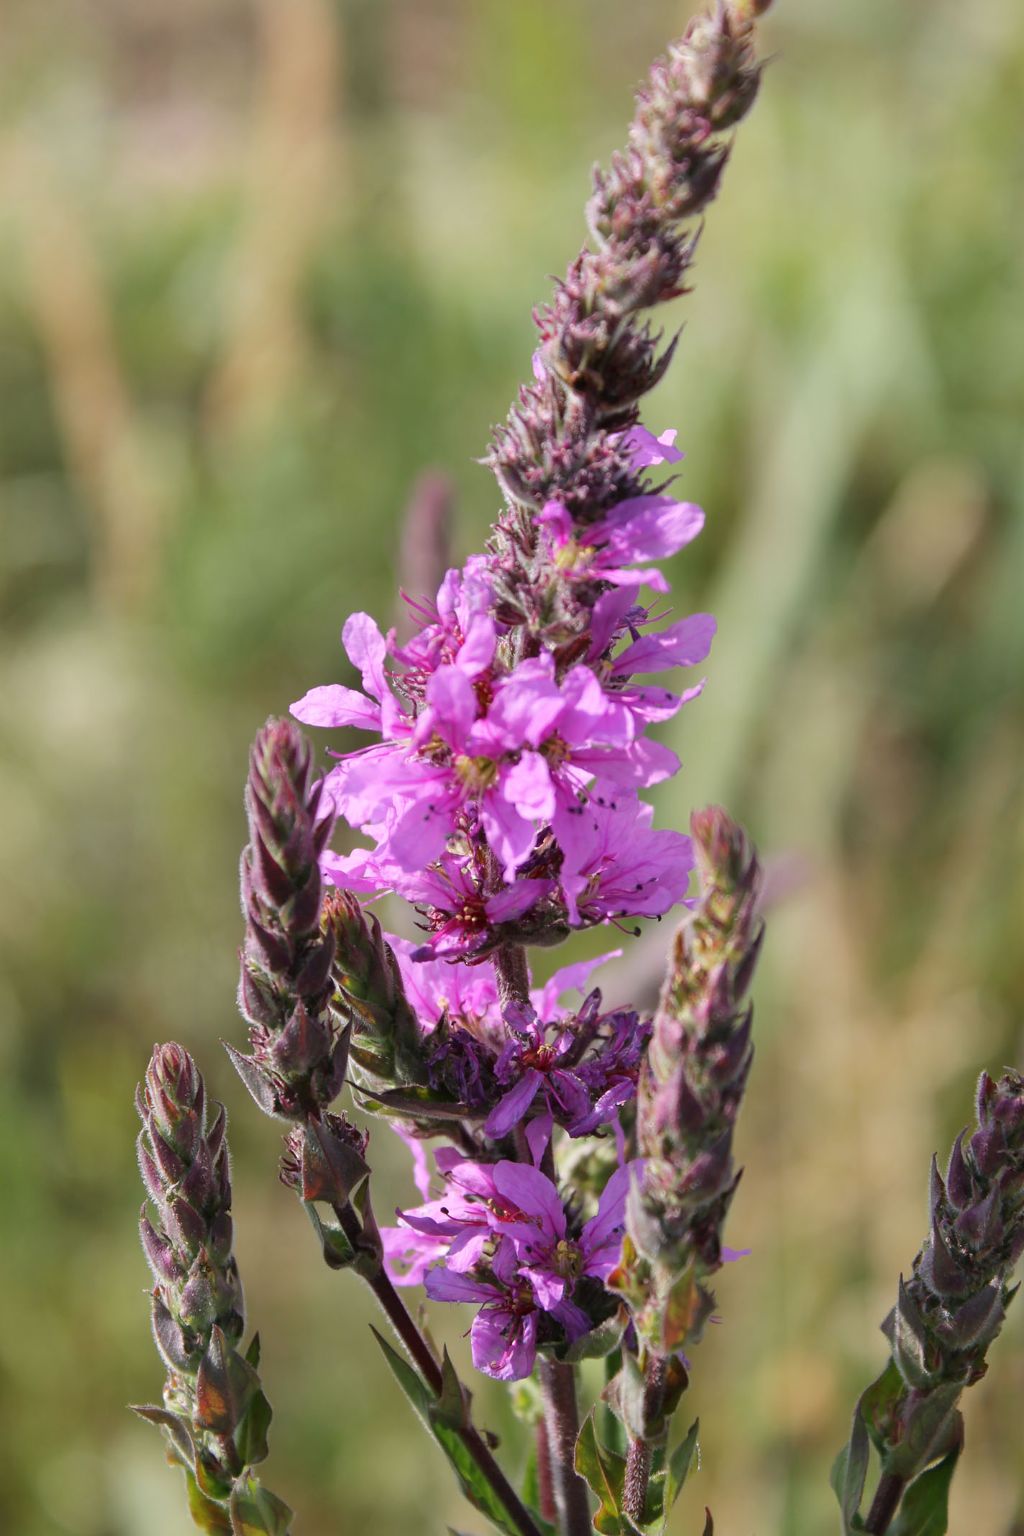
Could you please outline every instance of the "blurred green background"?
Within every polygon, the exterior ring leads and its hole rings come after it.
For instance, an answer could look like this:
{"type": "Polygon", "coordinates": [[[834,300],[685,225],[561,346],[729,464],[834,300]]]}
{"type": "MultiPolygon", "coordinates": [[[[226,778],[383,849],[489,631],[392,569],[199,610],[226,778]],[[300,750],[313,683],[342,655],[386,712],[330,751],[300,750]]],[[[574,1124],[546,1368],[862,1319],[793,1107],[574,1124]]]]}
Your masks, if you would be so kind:
{"type": "MultiPolygon", "coordinates": [[[[454,554],[479,547],[497,499],[478,457],[530,360],[529,309],[578,246],[590,165],[623,137],[632,86],[687,15],[671,0],[177,0],[65,0],[56,7],[6,0],[0,83],[0,732],[0,1212],[0,1527],[16,1536],[183,1536],[191,1528],[156,1435],[124,1410],[159,1393],[136,1230],[132,1092],[153,1040],[177,1037],[195,1051],[232,1116],[240,1261],[277,1417],[267,1480],[297,1508],[301,1533],[390,1536],[475,1524],[376,1357],[359,1283],[322,1268],[298,1206],[275,1182],[276,1140],[228,1069],[217,1038],[236,1038],[237,861],[247,743],[258,725],[314,683],[347,678],[336,633],[353,606],[391,618],[400,522],[418,472],[441,465],[457,489],[454,554]]],[[[826,1476],[856,1395],[884,1358],[877,1325],[924,1232],[928,1157],[968,1119],[975,1072],[1022,1061],[1024,895],[1024,462],[1024,11],[1017,0],[780,0],[763,33],[774,59],[702,241],[678,362],[646,412],[653,429],[680,428],[684,493],[707,507],[708,531],[673,572],[677,602],[720,615],[708,692],[678,728],[685,772],[661,798],[661,820],[682,824],[692,803],[718,798],[747,820],[771,866],[774,909],[758,992],[760,1049],[739,1148],[747,1169],[729,1230],[754,1256],[722,1275],[720,1328],[699,1348],[691,1397],[703,1423],[703,1460],[671,1529],[696,1533],[708,1503],[724,1536],[813,1536],[836,1528],[826,1476]]],[[[954,1497],[953,1531],[1024,1531],[1024,1307],[1017,1308],[967,1409],[969,1448],[954,1497]]],[[[482,1380],[477,1398],[516,1466],[523,1442],[482,1380]]],[[[410,1194],[395,1159],[380,1206],[410,1194]]]]}

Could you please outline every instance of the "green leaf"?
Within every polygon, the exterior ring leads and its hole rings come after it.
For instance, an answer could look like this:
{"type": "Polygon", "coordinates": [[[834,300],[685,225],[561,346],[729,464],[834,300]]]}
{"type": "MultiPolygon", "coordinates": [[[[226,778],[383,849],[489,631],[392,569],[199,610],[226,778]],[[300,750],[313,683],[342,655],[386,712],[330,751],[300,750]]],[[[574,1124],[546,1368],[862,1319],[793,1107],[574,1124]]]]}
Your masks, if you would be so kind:
{"type": "Polygon", "coordinates": [[[568,1363],[576,1363],[585,1359],[608,1357],[617,1347],[621,1339],[627,1319],[626,1309],[622,1309],[616,1314],[568,1345],[558,1356],[568,1363]]]}
{"type": "Polygon", "coordinates": [[[307,1214],[320,1242],[324,1259],[329,1268],[338,1270],[353,1265],[357,1257],[353,1247],[339,1227],[324,1220],[311,1203],[304,1203],[303,1207],[307,1214]]]}
{"type": "Polygon", "coordinates": [[[699,1419],[694,1421],[682,1442],[669,1455],[664,1501],[665,1516],[671,1511],[675,1504],[689,1474],[699,1442],[699,1419]]]}
{"type": "Polygon", "coordinates": [[[189,1512],[195,1524],[210,1536],[233,1536],[230,1517],[224,1505],[216,1503],[203,1495],[192,1472],[186,1472],[187,1497],[189,1512]]]}
{"type": "Polygon", "coordinates": [[[909,1480],[930,1462],[944,1456],[954,1448],[961,1435],[961,1418],[955,1406],[962,1392],[962,1383],[948,1382],[937,1386],[913,1404],[913,1412],[908,1412],[903,1439],[885,1456],[884,1466],[886,1471],[909,1480]]]}
{"type": "Polygon", "coordinates": [[[292,1512],[288,1506],[255,1478],[247,1477],[237,1484],[232,1492],[229,1504],[232,1536],[286,1536],[290,1528],[292,1512]]]}
{"type": "Polygon", "coordinates": [[[156,1405],[131,1405],[134,1413],[146,1422],[152,1423],[163,1430],[178,1460],[187,1467],[191,1467],[195,1457],[195,1447],[189,1424],[184,1418],[156,1405]]]}
{"type": "Polygon", "coordinates": [[[234,1435],[234,1444],[244,1465],[251,1466],[263,1461],[269,1453],[268,1432],[273,1414],[271,1406],[263,1391],[258,1389],[234,1435]]]}
{"type": "Polygon", "coordinates": [[[858,1515],[868,1468],[870,1452],[869,1438],[862,1414],[860,1399],[854,1412],[850,1440],[837,1457],[832,1469],[830,1481],[839,1503],[843,1524],[843,1536],[849,1536],[862,1528],[858,1515]]]}
{"type": "Polygon", "coordinates": [[[948,1529],[948,1503],[950,1486],[960,1454],[960,1446],[956,1446],[943,1460],[919,1476],[904,1493],[897,1519],[891,1528],[891,1536],[945,1536],[948,1529]]]}
{"type": "Polygon", "coordinates": [[[892,1427],[896,1412],[906,1392],[905,1384],[895,1361],[890,1359],[882,1373],[864,1392],[859,1401],[858,1410],[874,1445],[880,1454],[884,1453],[893,1441],[892,1427]]]}
{"type": "MultiPolygon", "coordinates": [[[[376,1329],[370,1327],[397,1381],[425,1426],[444,1452],[456,1475],[464,1496],[499,1529],[508,1536],[520,1536],[512,1514],[475,1462],[459,1430],[446,1422],[439,1411],[440,1401],[415,1370],[376,1329]]],[[[449,1360],[448,1368],[461,1397],[462,1391],[449,1360]]]]}
{"type": "Polygon", "coordinates": [[[594,1528],[604,1536],[630,1536],[634,1528],[621,1509],[623,1484],[625,1475],[625,1459],[603,1446],[597,1434],[594,1411],[586,1419],[578,1437],[575,1450],[575,1469],[586,1482],[599,1501],[600,1506],[594,1518],[594,1528]]]}
{"type": "Polygon", "coordinates": [[[457,1429],[467,1427],[469,1421],[468,1412],[468,1394],[458,1378],[446,1347],[443,1352],[441,1396],[430,1406],[431,1423],[435,1426],[457,1429]]]}

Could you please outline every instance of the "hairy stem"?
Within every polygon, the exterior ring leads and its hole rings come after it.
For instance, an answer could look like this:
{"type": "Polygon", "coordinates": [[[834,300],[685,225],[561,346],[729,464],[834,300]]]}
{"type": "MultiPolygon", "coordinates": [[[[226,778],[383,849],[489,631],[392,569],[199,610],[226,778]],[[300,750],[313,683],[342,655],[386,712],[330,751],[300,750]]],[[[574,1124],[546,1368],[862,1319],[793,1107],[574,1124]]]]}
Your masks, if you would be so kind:
{"type": "Polygon", "coordinates": [[[539,1369],[545,1409],[553,1486],[560,1536],[591,1536],[592,1527],[588,1492],[584,1482],[575,1471],[575,1448],[579,1430],[575,1368],[571,1365],[542,1357],[539,1369]]]}
{"type": "Polygon", "coordinates": [[[495,953],[495,966],[499,996],[502,1007],[512,1002],[526,1004],[529,1000],[529,974],[525,947],[521,945],[504,945],[495,953]]]}
{"type": "MultiPolygon", "coordinates": [[[[625,1513],[633,1520],[639,1521],[643,1518],[652,1466],[652,1443],[640,1437],[630,1439],[625,1470],[623,1497],[625,1513]]],[[[646,1370],[645,1418],[654,1419],[661,1410],[667,1372],[665,1359],[652,1355],[646,1370]]]]}
{"type": "Polygon", "coordinates": [[[893,1474],[884,1474],[880,1480],[866,1521],[864,1529],[873,1536],[883,1536],[888,1529],[899,1505],[905,1485],[903,1479],[893,1474]]]}
{"type": "MultiPolygon", "coordinates": [[[[384,1270],[364,1276],[378,1303],[432,1392],[439,1398],[442,1386],[441,1369],[426,1340],[384,1270]]],[[[507,1510],[521,1536],[541,1536],[535,1522],[505,1476],[479,1432],[473,1425],[468,1424],[456,1431],[470,1456],[507,1510]]],[[[353,1246],[357,1246],[361,1237],[361,1228],[355,1212],[348,1206],[334,1208],[342,1229],[353,1246]]]]}
{"type": "Polygon", "coordinates": [[[544,1520],[553,1524],[557,1517],[557,1510],[555,1504],[548,1430],[547,1425],[543,1418],[536,1424],[536,1447],[539,1500],[539,1512],[544,1520]]]}

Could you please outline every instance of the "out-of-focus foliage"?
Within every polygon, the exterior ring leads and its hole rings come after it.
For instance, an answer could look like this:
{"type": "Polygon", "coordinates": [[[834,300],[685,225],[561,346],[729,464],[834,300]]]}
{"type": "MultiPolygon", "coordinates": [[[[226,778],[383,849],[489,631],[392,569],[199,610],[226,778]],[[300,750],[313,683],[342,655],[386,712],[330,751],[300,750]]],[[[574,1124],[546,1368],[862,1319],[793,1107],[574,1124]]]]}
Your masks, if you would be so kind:
{"type": "MultiPolygon", "coordinates": [[[[0,733],[0,1166],[0,1526],[21,1536],[185,1536],[189,1521],[155,1437],[123,1409],[158,1389],[135,1226],[132,1090],[154,1039],[181,1038],[232,1112],[239,1259],[275,1411],[271,1475],[308,1532],[406,1533],[465,1521],[465,1510],[378,1361],[356,1281],[323,1270],[293,1202],[274,1184],[275,1147],[225,1064],[217,1037],[233,1036],[240,798],[250,735],[310,684],[343,677],[336,631],[353,606],[389,615],[401,511],[420,468],[445,465],[460,489],[457,553],[478,547],[497,497],[475,458],[530,362],[529,309],[580,242],[589,163],[619,141],[635,80],[685,16],[675,3],[607,0],[185,0],[173,6],[66,0],[61,11],[9,0],[0,77],[0,733]]],[[[1023,199],[1024,14],[1017,0],[780,0],[764,34],[775,58],[704,236],[678,361],[651,408],[651,427],[679,426],[685,493],[708,508],[708,533],[675,571],[679,604],[714,608],[722,622],[706,695],[681,727],[685,771],[661,812],[681,826],[691,803],[719,798],[747,821],[774,873],[775,912],[759,989],[759,1051],[738,1151],[748,1167],[729,1235],[755,1252],[721,1281],[722,1324],[693,1363],[704,1460],[673,1517],[675,1531],[698,1529],[705,1501],[723,1531],[809,1536],[835,1524],[826,1475],[857,1393],[885,1358],[876,1326],[925,1231],[927,1158],[968,1119],[974,1072],[1021,1061],[1024,892],[1023,199]]],[[[1024,1529],[1019,1443],[1024,1331],[1014,1308],[990,1373],[967,1402],[968,1448],[953,1491],[952,1529],[1024,1529]]],[[[516,1461],[520,1433],[481,1383],[480,1399],[516,1461]]],[[[632,976],[647,985],[658,957],[648,945],[632,976]]],[[[384,1207],[407,1193],[397,1159],[384,1207]]]]}

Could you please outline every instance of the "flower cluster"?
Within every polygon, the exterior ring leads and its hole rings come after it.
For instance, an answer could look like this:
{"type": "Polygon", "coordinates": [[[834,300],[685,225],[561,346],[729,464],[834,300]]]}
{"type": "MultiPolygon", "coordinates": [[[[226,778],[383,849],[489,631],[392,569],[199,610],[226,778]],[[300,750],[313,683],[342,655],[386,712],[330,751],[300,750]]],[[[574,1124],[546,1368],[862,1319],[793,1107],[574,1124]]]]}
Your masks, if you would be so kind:
{"type": "Polygon", "coordinates": [[[475,1112],[487,1111],[482,1134],[498,1142],[532,1119],[538,1121],[538,1135],[545,1146],[556,1123],[575,1138],[588,1135],[614,1120],[620,1107],[635,1098],[640,1066],[650,1032],[650,1022],[629,1009],[603,1011],[601,990],[590,989],[577,1011],[564,1007],[559,1000],[570,992],[583,990],[593,970],[620,952],[562,968],[541,988],[531,989],[528,999],[501,1001],[495,967],[487,960],[467,970],[436,960],[421,960],[417,949],[394,936],[390,940],[405,982],[405,994],[419,1019],[430,1086],[475,1112]]]}
{"type": "Polygon", "coordinates": [[[616,1311],[603,1284],[619,1259],[631,1169],[622,1166],[606,1184],[595,1214],[584,1223],[564,1203],[552,1179],[530,1163],[503,1160],[490,1165],[458,1160],[441,1151],[436,1161],[445,1181],[443,1196],[400,1214],[401,1225],[384,1231],[385,1252],[401,1284],[424,1283],[428,1296],[437,1300],[480,1304],[470,1332],[474,1365],[498,1379],[517,1380],[532,1373],[539,1343],[574,1343],[616,1311]]]}
{"type": "MultiPolygon", "coordinates": [[[[343,627],[344,648],[363,679],[362,692],[337,684],[313,688],[292,708],[304,724],[372,730],[380,741],[342,756],[323,781],[324,800],[374,844],[349,855],[324,854],[325,878],[357,893],[395,890],[422,910],[427,933],[422,955],[481,956],[503,943],[612,920],[659,916],[684,897],[692,862],[686,838],[654,827],[640,792],[675,773],[679,759],[648,732],[700,692],[700,683],[680,694],[636,679],[705,660],[714,634],[714,620],[700,613],[659,629],[640,597],[643,584],[665,591],[660,570],[633,569],[633,562],[674,553],[701,528],[699,510],[652,493],[621,504],[588,529],[586,545],[575,537],[564,506],[548,504],[537,521],[539,539],[549,548],[564,588],[588,587],[588,628],[571,647],[525,644],[522,628],[501,621],[492,567],[477,557],[448,574],[414,641],[401,647],[365,614],[354,614],[343,627]]],[[[631,434],[631,452],[642,465],[661,461],[675,450],[638,429],[631,434]]]]}

